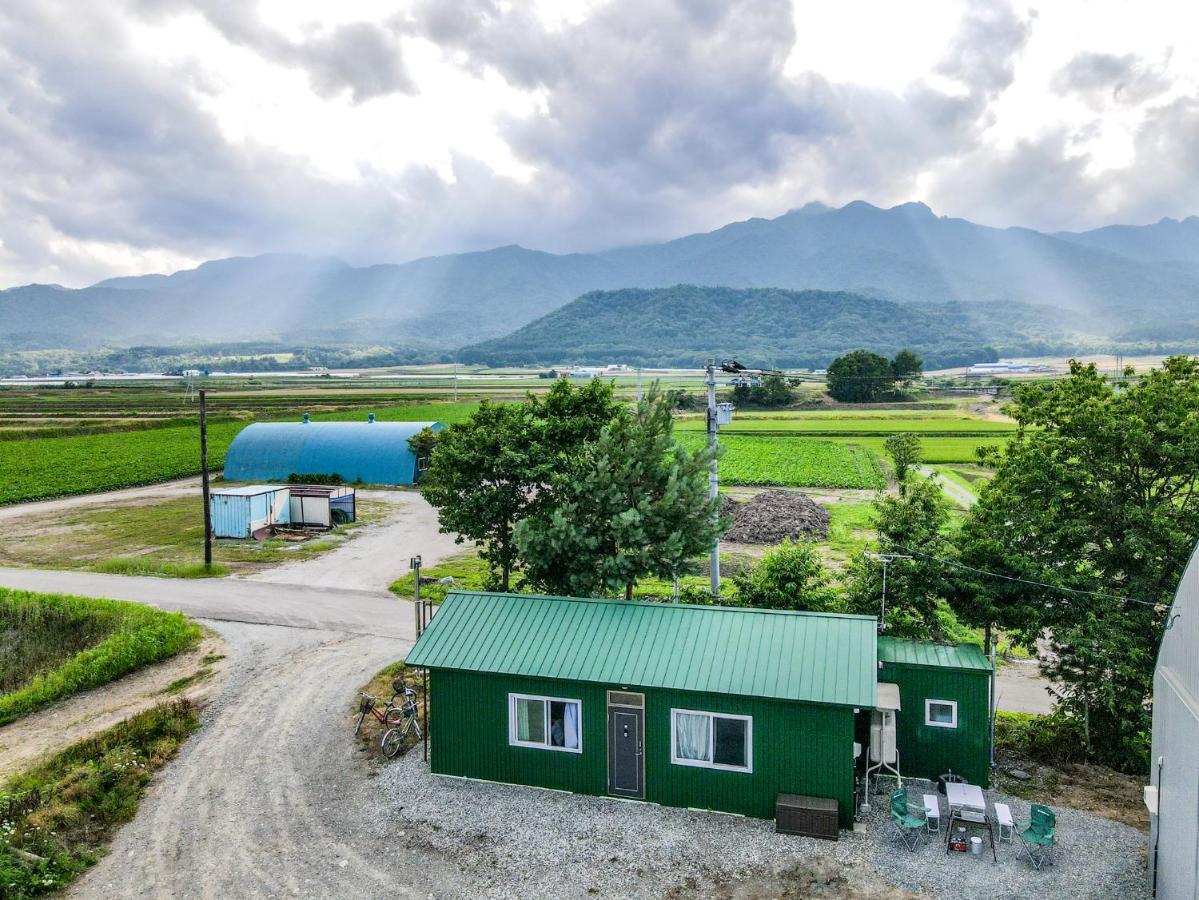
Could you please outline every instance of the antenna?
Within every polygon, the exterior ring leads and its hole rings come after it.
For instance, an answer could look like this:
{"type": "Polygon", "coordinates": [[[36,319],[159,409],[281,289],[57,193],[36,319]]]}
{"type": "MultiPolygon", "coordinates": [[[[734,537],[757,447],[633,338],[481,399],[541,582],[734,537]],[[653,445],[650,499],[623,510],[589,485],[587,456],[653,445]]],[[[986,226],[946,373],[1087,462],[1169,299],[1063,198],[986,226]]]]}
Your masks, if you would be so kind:
{"type": "Polygon", "coordinates": [[[882,586],[882,599],[878,630],[880,634],[886,627],[885,619],[886,605],[887,577],[888,567],[894,560],[909,560],[913,558],[908,555],[893,553],[886,553],[868,552],[866,556],[881,561],[883,569],[882,586]]]}

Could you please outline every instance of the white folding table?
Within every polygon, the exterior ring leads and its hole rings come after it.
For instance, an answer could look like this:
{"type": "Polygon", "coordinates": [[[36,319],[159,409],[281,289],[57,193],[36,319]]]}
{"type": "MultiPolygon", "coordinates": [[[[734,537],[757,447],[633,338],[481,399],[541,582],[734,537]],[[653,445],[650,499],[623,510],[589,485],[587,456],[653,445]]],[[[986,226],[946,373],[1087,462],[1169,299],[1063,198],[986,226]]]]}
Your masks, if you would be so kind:
{"type": "Polygon", "coordinates": [[[987,814],[985,796],[980,786],[963,783],[947,782],[944,787],[950,812],[949,822],[946,831],[946,853],[949,854],[949,843],[952,838],[955,823],[984,827],[988,829],[993,856],[993,860],[997,862],[994,833],[990,818],[987,814]]]}

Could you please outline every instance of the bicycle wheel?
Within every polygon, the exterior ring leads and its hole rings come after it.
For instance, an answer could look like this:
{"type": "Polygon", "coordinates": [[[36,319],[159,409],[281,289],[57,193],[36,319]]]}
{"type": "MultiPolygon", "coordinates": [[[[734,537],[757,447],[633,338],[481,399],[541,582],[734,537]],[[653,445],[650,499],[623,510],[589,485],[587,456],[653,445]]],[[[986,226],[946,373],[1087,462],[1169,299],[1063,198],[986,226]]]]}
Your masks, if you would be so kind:
{"type": "Polygon", "coordinates": [[[369,709],[369,707],[364,706],[361,710],[354,731],[354,735],[358,734],[369,709]]]}
{"type": "Polygon", "coordinates": [[[402,725],[405,719],[405,714],[402,709],[393,707],[386,712],[385,721],[386,727],[394,727],[402,725]]]}
{"type": "Polygon", "coordinates": [[[381,740],[381,751],[384,757],[389,759],[395,757],[401,748],[403,741],[403,735],[398,728],[391,728],[385,732],[381,740]]]}

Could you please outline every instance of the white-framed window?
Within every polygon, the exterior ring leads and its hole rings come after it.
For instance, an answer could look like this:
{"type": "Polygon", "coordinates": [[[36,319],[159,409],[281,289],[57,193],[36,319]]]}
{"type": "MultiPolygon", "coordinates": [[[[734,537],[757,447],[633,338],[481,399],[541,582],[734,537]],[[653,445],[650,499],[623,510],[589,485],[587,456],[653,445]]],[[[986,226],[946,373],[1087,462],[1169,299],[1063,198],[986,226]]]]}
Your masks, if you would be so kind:
{"type": "Polygon", "coordinates": [[[958,705],[956,701],[925,699],[925,724],[932,727],[951,728],[957,728],[957,719],[958,705]]]}
{"type": "Polygon", "coordinates": [[[752,718],[748,716],[681,709],[671,709],[671,760],[673,764],[752,773],[752,718]]]}
{"type": "Polygon", "coordinates": [[[581,701],[572,699],[520,694],[509,694],[509,745],[581,753],[581,701]]]}

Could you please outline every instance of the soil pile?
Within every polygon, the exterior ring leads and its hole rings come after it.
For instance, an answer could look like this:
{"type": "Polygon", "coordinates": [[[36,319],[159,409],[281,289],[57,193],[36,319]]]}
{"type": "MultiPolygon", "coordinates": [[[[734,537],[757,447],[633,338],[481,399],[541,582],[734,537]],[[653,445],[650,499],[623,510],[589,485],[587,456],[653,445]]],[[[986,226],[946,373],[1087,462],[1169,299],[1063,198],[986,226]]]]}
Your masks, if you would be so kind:
{"type": "Polygon", "coordinates": [[[723,499],[723,513],[733,518],[733,525],[722,539],[730,542],[754,544],[775,544],[786,538],[799,539],[822,540],[827,537],[830,518],[828,511],[805,494],[780,490],[761,492],[745,503],[736,502],[726,495],[723,499]]]}

